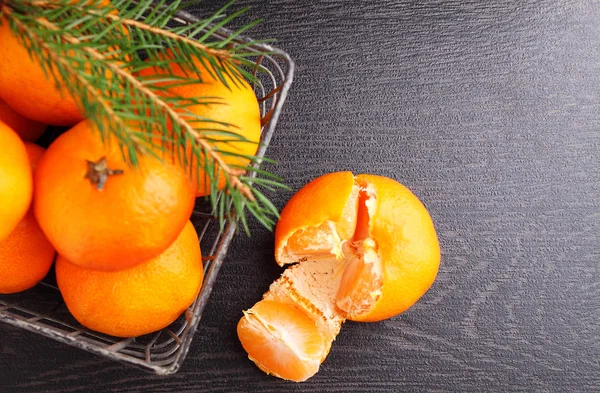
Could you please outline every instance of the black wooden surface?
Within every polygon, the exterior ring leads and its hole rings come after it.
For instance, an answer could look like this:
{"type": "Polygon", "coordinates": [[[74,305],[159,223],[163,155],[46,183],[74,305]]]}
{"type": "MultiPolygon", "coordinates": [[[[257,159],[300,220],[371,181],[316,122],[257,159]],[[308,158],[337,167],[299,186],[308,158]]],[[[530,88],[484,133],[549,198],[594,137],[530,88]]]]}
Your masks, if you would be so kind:
{"type": "MultiPolygon", "coordinates": [[[[272,258],[273,236],[253,223],[253,238],[240,235],[235,239],[183,368],[173,377],[157,377],[5,325],[0,325],[0,392],[106,392],[287,391],[321,392],[376,391],[491,391],[600,392],[600,283],[598,238],[600,229],[600,2],[551,0],[522,2],[434,1],[326,1],[318,2],[239,0],[238,5],[253,5],[246,19],[261,17],[266,21],[249,33],[254,37],[278,37],[278,46],[289,52],[298,64],[295,81],[267,155],[280,162],[271,168],[295,190],[319,174],[342,169],[390,176],[409,186],[427,205],[437,227],[444,257],[436,283],[417,305],[399,317],[375,324],[346,324],[318,375],[299,385],[264,375],[248,360],[234,332],[242,310],[254,304],[280,272],[272,258]]],[[[219,8],[221,0],[195,8],[196,15],[219,8]]],[[[281,208],[292,192],[282,192],[272,197],[281,208]]]]}

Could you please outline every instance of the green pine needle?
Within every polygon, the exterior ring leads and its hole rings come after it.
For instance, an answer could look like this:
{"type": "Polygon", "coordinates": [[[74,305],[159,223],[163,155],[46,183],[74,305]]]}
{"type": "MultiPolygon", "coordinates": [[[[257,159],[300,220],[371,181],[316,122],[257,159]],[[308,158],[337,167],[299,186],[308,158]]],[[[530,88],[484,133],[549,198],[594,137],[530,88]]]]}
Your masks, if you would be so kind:
{"type": "MultiPolygon", "coordinates": [[[[204,184],[210,184],[210,203],[222,226],[229,220],[236,220],[248,233],[249,227],[244,211],[249,211],[261,224],[272,230],[278,210],[257,187],[273,190],[285,187],[279,178],[256,167],[240,168],[226,163],[223,159],[233,154],[216,149],[213,143],[249,143],[229,126],[229,131],[222,128],[230,125],[193,114],[188,108],[194,105],[218,104],[220,100],[215,97],[194,97],[183,99],[166,95],[166,89],[199,82],[199,63],[226,85],[231,80],[235,85],[244,77],[255,83],[254,74],[261,71],[249,58],[257,54],[249,49],[250,42],[235,45],[235,39],[258,22],[254,21],[225,36],[213,34],[247,11],[243,9],[226,15],[233,3],[228,3],[212,15],[195,23],[169,27],[177,13],[192,3],[183,1],[115,0],[108,6],[99,0],[0,0],[0,20],[4,20],[48,76],[54,79],[57,87],[64,88],[77,99],[87,119],[93,123],[105,142],[109,136],[116,137],[124,160],[133,167],[138,164],[140,155],[149,154],[160,160],[159,151],[170,151],[186,166],[193,160],[198,163],[198,175],[206,177],[204,184]],[[170,75],[140,77],[138,72],[149,67],[167,71],[173,61],[190,74],[185,77],[170,75]],[[226,177],[226,188],[220,192],[217,187],[219,175],[226,177]],[[178,55],[167,60],[163,57],[167,47],[178,55]]],[[[244,155],[253,162],[269,160],[244,155]]]]}

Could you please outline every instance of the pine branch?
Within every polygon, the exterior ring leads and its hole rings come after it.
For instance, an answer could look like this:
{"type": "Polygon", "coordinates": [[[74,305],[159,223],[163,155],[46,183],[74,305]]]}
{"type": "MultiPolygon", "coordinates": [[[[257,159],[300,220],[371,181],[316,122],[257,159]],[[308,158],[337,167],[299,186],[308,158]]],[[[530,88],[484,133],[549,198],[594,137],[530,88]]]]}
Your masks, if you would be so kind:
{"type": "MultiPolygon", "coordinates": [[[[223,170],[234,188],[242,192],[247,199],[254,200],[252,192],[245,184],[241,183],[238,177],[246,172],[244,170],[232,168],[226,163],[221,155],[185,120],[176,112],[162,99],[131,74],[109,60],[106,64],[111,71],[129,81],[131,85],[147,96],[158,106],[163,109],[168,116],[179,124],[184,130],[190,134],[201,147],[204,153],[210,155],[218,164],[221,170],[223,170]]],[[[83,50],[96,60],[106,60],[105,56],[90,47],[83,47],[83,50]]],[[[44,19],[36,19],[39,23],[51,30],[57,31],[59,27],[44,19]]],[[[68,34],[64,34],[63,39],[73,44],[81,44],[80,40],[68,34]]],[[[111,108],[105,107],[109,115],[115,116],[114,112],[111,108]]],[[[122,120],[117,118],[121,126],[126,126],[122,120]]],[[[98,96],[98,100],[105,104],[107,102],[98,96]]],[[[149,26],[145,26],[155,33],[157,29],[153,29],[149,26]]],[[[92,89],[92,87],[86,84],[88,88],[92,89]]],[[[64,63],[64,58],[59,60],[64,63]]],[[[57,57],[53,56],[57,62],[57,57]]]]}
{"type": "MultiPolygon", "coordinates": [[[[172,31],[164,28],[181,6],[181,1],[177,0],[163,7],[154,7],[151,1],[113,0],[122,10],[118,15],[113,7],[95,8],[93,0],[66,1],[32,0],[0,0],[0,16],[4,17],[33,57],[54,80],[59,88],[65,88],[78,99],[88,118],[95,124],[103,139],[110,133],[117,138],[124,158],[132,165],[137,165],[137,154],[150,154],[160,159],[154,149],[169,150],[186,165],[193,161],[210,185],[210,201],[223,226],[225,219],[239,220],[248,232],[245,208],[267,227],[272,228],[274,222],[270,217],[278,215],[278,211],[255,186],[260,185],[270,188],[285,188],[278,179],[262,181],[245,173],[273,176],[255,168],[227,164],[225,157],[235,154],[217,149],[213,143],[244,142],[244,138],[234,132],[213,127],[209,124],[229,125],[196,115],[189,109],[193,105],[218,104],[214,97],[170,97],[167,90],[175,86],[198,83],[199,71],[195,59],[215,77],[227,84],[226,76],[236,83],[243,75],[252,78],[253,74],[246,71],[243,66],[253,65],[256,73],[256,65],[248,60],[247,44],[231,45],[232,37],[208,41],[215,27],[205,30],[210,25],[220,27],[232,19],[222,15],[230,4],[206,19],[172,31]],[[188,77],[161,75],[160,81],[142,78],[134,74],[145,68],[157,68],[167,70],[172,61],[192,74],[188,77]],[[217,180],[221,173],[225,176],[226,184],[222,198],[217,198],[217,180]],[[168,60],[163,55],[165,46],[178,55],[168,60]],[[197,40],[180,33],[197,34],[204,30],[205,34],[197,40]],[[234,217],[229,217],[229,206],[234,206],[234,217]],[[147,55],[147,61],[139,57],[140,51],[147,55]]],[[[235,37],[251,25],[247,25],[234,33],[235,37]]],[[[257,157],[247,156],[248,160],[255,161],[257,157]]]]}
{"type": "MultiPolygon", "coordinates": [[[[134,27],[151,32],[155,34],[164,36],[174,40],[184,42],[189,45],[193,46],[209,55],[211,55],[223,60],[234,60],[230,52],[219,49],[214,49],[184,36],[179,35],[163,29],[156,28],[136,20],[127,19],[123,19],[116,15],[107,14],[105,17],[114,21],[120,21],[124,26],[134,27]]],[[[95,12],[91,11],[89,12],[93,14],[95,12]]]]}
{"type": "MultiPolygon", "coordinates": [[[[194,46],[208,55],[214,56],[224,60],[232,59],[231,53],[225,50],[215,49],[182,35],[176,34],[170,31],[152,26],[137,20],[123,18],[118,15],[109,13],[105,13],[92,9],[89,7],[83,7],[76,4],[76,8],[83,14],[99,16],[119,23],[125,26],[134,27],[175,40],[194,46]]],[[[57,1],[46,0],[34,0],[29,2],[32,6],[47,8],[58,8],[62,5],[55,2],[57,1]]]]}

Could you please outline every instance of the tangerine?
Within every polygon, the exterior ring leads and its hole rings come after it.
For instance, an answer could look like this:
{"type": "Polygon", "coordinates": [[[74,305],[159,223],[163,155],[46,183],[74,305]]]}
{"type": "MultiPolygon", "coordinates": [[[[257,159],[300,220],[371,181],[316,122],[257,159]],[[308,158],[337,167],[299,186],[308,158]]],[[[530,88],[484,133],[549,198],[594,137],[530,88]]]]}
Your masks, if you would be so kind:
{"type": "MultiPolygon", "coordinates": [[[[37,284],[49,271],[55,256],[55,250],[45,236],[38,224],[30,208],[26,215],[6,239],[0,242],[0,293],[6,294],[19,292],[30,288],[37,284]]],[[[25,145],[31,166],[31,170],[35,171],[37,164],[44,153],[44,149],[31,143],[25,143],[25,145]]]]}
{"type": "Polygon", "coordinates": [[[11,128],[25,141],[33,142],[39,138],[47,128],[46,124],[41,123],[27,118],[15,111],[4,101],[0,98],[0,121],[2,121],[11,128]]]}
{"type": "MultiPolygon", "coordinates": [[[[31,57],[28,49],[9,26],[6,17],[0,19],[0,59],[0,98],[7,102],[14,110],[29,119],[46,124],[61,126],[71,126],[84,119],[84,115],[79,105],[79,100],[69,92],[65,86],[67,82],[58,76],[59,88],[53,76],[47,75],[39,61],[31,57]]],[[[110,4],[110,0],[91,0],[88,5],[95,7],[105,7],[110,4]]],[[[123,27],[124,34],[129,33],[123,27]]],[[[110,13],[117,13],[115,9],[110,13]]],[[[109,72],[106,77],[111,77],[109,72]]]]}
{"type": "Polygon", "coordinates": [[[139,155],[138,165],[134,168],[126,163],[115,136],[109,134],[103,142],[99,132],[88,121],[83,121],[60,136],[50,146],[39,164],[35,179],[34,204],[35,214],[46,236],[64,258],[85,268],[103,270],[120,270],[146,261],[160,254],[175,240],[189,218],[194,206],[196,189],[185,169],[171,158],[164,156],[162,162],[150,154],[139,155]]]}
{"type": "MultiPolygon", "coordinates": [[[[183,109],[176,109],[194,128],[202,131],[213,148],[219,151],[224,163],[238,170],[247,166],[250,161],[249,156],[253,156],[257,151],[259,145],[261,130],[261,116],[257,98],[251,86],[238,74],[236,79],[229,75],[223,74],[226,84],[215,76],[213,71],[209,71],[203,63],[196,59],[195,64],[199,72],[194,72],[184,69],[177,62],[170,63],[166,69],[154,68],[147,68],[140,71],[140,76],[148,81],[157,80],[152,83],[156,86],[171,86],[166,89],[166,93],[174,97],[181,97],[182,101],[186,99],[206,99],[206,103],[190,105],[183,109]],[[193,77],[198,79],[198,83],[185,83],[159,82],[166,75],[187,78],[193,77]],[[189,111],[196,117],[191,118],[189,111]]],[[[198,179],[198,196],[209,195],[211,187],[206,174],[196,172],[194,164],[193,176],[198,179]]],[[[215,165],[215,172],[218,190],[226,185],[226,175],[215,165]]],[[[167,59],[172,58],[173,53],[167,50],[166,55],[167,59]]],[[[166,94],[163,90],[159,94],[166,94]]],[[[192,162],[197,163],[195,158],[192,162]]]]}
{"type": "Polygon", "coordinates": [[[355,321],[372,322],[387,319],[405,311],[424,295],[433,283],[437,275],[440,262],[440,248],[433,222],[425,206],[408,188],[392,179],[374,175],[358,175],[355,179],[365,203],[358,206],[365,218],[362,234],[351,239],[358,251],[351,258],[352,264],[345,270],[336,303],[346,313],[348,318],[355,321]],[[369,286],[372,292],[366,291],[369,286]]]}
{"type": "Polygon", "coordinates": [[[31,202],[33,181],[32,180],[32,174],[26,149],[24,143],[14,131],[0,120],[0,197],[2,201],[0,204],[0,241],[4,240],[16,227],[26,214],[31,202]]]}
{"type": "Polygon", "coordinates": [[[28,51],[17,36],[10,28],[6,19],[1,19],[0,24],[0,55],[3,59],[0,63],[0,97],[10,105],[15,111],[28,118],[42,123],[67,126],[72,125],[83,119],[83,115],[79,108],[76,100],[65,87],[57,88],[56,83],[51,76],[47,76],[38,62],[31,58],[28,51]]]}
{"type": "Polygon", "coordinates": [[[343,260],[346,264],[338,292],[337,304],[349,319],[363,321],[376,321],[389,318],[406,310],[428,290],[437,275],[440,259],[440,249],[433,223],[427,209],[410,190],[395,180],[381,176],[365,174],[356,176],[349,172],[337,172],[322,176],[310,182],[291,198],[282,211],[276,228],[275,241],[275,254],[277,262],[282,265],[316,257],[343,260]]]}
{"type": "Polygon", "coordinates": [[[238,324],[237,330],[239,339],[250,358],[261,370],[281,378],[298,382],[306,380],[316,373],[329,352],[334,339],[338,334],[345,319],[337,308],[335,300],[341,277],[342,263],[323,263],[319,259],[296,264],[285,270],[264,295],[262,300],[246,311],[238,324]],[[319,282],[318,288],[310,284],[319,282]]]}
{"type": "MultiPolygon", "coordinates": [[[[440,260],[440,250],[434,225],[426,208],[408,188],[390,178],[366,174],[354,176],[351,172],[337,172],[318,177],[299,190],[288,202],[281,212],[275,235],[275,258],[279,265],[294,263],[270,287],[262,299],[275,302],[270,307],[293,307],[312,322],[324,339],[327,351],[346,319],[362,322],[380,321],[404,312],[422,297],[436,279],[440,260]]],[[[272,329],[255,330],[254,336],[238,332],[244,348],[253,348],[256,342],[269,342],[270,351],[279,349],[272,341],[283,333],[276,326],[272,329]]],[[[273,373],[265,362],[265,357],[250,356],[265,371],[273,373]]],[[[290,361],[290,353],[283,351],[279,353],[290,361]]],[[[314,365],[314,359],[297,359],[314,365]]],[[[290,337],[296,341],[294,345],[302,345],[297,339],[290,337]]],[[[248,311],[242,319],[249,319],[248,311]]],[[[295,323],[303,323],[296,316],[295,323]]],[[[274,373],[290,379],[280,372],[274,373]]],[[[259,356],[267,356],[264,350],[259,356]]]]}
{"type": "Polygon", "coordinates": [[[317,372],[322,361],[327,354],[329,346],[325,339],[321,335],[316,325],[301,311],[290,305],[269,300],[262,300],[246,311],[237,328],[239,338],[250,359],[255,362],[260,369],[268,373],[281,378],[298,382],[306,380],[317,372]]]}
{"type": "Polygon", "coordinates": [[[58,255],[55,268],[58,286],[68,309],[78,322],[87,328],[113,336],[124,337],[132,337],[147,334],[164,328],[177,319],[193,302],[200,290],[203,279],[203,270],[201,253],[197,233],[189,220],[177,238],[163,253],[147,262],[119,271],[103,271],[87,269],[69,262],[64,256],[58,255]]]}

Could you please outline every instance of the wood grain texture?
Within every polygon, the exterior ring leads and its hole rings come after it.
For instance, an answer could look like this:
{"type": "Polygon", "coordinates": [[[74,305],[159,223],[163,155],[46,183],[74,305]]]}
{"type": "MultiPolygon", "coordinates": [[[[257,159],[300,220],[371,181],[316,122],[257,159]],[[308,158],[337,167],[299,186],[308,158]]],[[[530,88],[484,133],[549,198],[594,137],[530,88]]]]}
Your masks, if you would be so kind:
{"type": "MultiPolygon", "coordinates": [[[[253,305],[279,273],[272,256],[273,236],[253,223],[253,237],[236,236],[182,371],[168,378],[156,377],[0,324],[1,392],[192,392],[203,391],[226,392],[334,392],[445,391],[468,392],[600,392],[600,246],[600,17],[598,1],[567,1],[487,2],[450,0],[428,1],[325,1],[317,2],[240,0],[237,4],[254,6],[245,18],[263,17],[266,21],[250,33],[259,38],[273,37],[297,62],[296,78],[267,155],[280,163],[270,167],[295,190],[322,173],[343,170],[392,176],[412,189],[428,207],[438,230],[444,258],[436,283],[418,304],[399,317],[375,324],[346,324],[319,373],[305,384],[288,383],[262,374],[247,358],[234,332],[242,310],[253,305]]],[[[274,202],[282,208],[292,192],[274,194],[274,202]]],[[[221,1],[194,9],[198,16],[220,6],[221,1]]]]}

